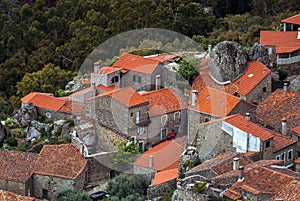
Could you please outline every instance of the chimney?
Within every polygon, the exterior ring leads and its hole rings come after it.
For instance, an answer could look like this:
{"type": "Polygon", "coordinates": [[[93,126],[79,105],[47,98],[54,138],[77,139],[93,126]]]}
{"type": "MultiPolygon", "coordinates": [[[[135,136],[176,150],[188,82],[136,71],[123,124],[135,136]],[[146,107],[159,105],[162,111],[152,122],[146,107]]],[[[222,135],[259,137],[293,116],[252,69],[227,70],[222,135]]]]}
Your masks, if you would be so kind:
{"type": "Polygon", "coordinates": [[[149,167],[153,167],[154,163],[154,157],[155,156],[151,155],[149,157],[149,167]]]}
{"type": "Polygon", "coordinates": [[[250,113],[246,112],[248,113],[245,113],[245,120],[250,121],[250,113]]]}
{"type": "Polygon", "coordinates": [[[282,119],[282,134],[285,135],[287,134],[287,126],[286,119],[284,116],[282,119]]]}
{"type": "Polygon", "coordinates": [[[298,34],[297,39],[300,39],[300,26],[298,29],[298,34]]]}
{"type": "Polygon", "coordinates": [[[94,90],[96,90],[96,85],[93,81],[91,84],[91,88],[94,90]]]}
{"type": "Polygon", "coordinates": [[[239,171],[238,178],[238,182],[242,182],[244,179],[244,166],[239,166],[239,171]]]}
{"type": "Polygon", "coordinates": [[[283,91],[285,94],[288,90],[288,83],[285,82],[283,85],[283,91]]]}
{"type": "Polygon", "coordinates": [[[98,61],[94,63],[94,72],[98,72],[100,68],[100,62],[98,61]]]}
{"type": "Polygon", "coordinates": [[[192,106],[196,106],[197,104],[197,97],[198,91],[196,90],[192,90],[192,106]]]}
{"type": "Polygon", "coordinates": [[[212,52],[211,51],[211,49],[212,45],[208,45],[208,53],[212,52]]]}
{"type": "Polygon", "coordinates": [[[156,77],[155,82],[156,80],[155,85],[156,90],[159,90],[161,85],[161,76],[160,75],[156,75],[155,79],[156,77]]]}
{"type": "Polygon", "coordinates": [[[233,157],[233,170],[238,170],[239,166],[239,158],[235,157],[234,159],[233,157]]]}

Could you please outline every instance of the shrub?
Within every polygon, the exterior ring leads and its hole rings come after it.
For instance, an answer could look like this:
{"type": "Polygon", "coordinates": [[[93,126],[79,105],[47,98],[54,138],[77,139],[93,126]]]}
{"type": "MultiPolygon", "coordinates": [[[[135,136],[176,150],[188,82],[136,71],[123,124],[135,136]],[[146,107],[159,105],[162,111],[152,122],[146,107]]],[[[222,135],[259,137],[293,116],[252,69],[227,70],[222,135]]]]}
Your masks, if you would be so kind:
{"type": "Polygon", "coordinates": [[[18,129],[14,129],[12,133],[13,133],[13,136],[19,138],[25,138],[26,136],[26,132],[21,128],[16,128],[18,129]]]}
{"type": "Polygon", "coordinates": [[[5,140],[5,144],[6,143],[11,147],[16,147],[18,144],[17,139],[16,141],[15,137],[11,136],[5,140]]]}
{"type": "Polygon", "coordinates": [[[11,147],[6,143],[4,143],[2,147],[2,149],[7,149],[11,147]]]}
{"type": "Polygon", "coordinates": [[[76,124],[75,123],[73,119],[68,119],[67,118],[66,123],[69,123],[69,126],[72,127],[76,124]]]}
{"type": "Polygon", "coordinates": [[[20,143],[18,144],[16,149],[18,150],[16,151],[25,151],[26,149],[26,144],[24,143],[20,143]]]}
{"type": "Polygon", "coordinates": [[[16,118],[7,118],[5,122],[5,128],[10,130],[11,129],[20,128],[21,126],[16,118]]]}
{"type": "Polygon", "coordinates": [[[207,189],[206,184],[208,183],[196,183],[194,186],[193,191],[196,193],[204,193],[207,189]]]}

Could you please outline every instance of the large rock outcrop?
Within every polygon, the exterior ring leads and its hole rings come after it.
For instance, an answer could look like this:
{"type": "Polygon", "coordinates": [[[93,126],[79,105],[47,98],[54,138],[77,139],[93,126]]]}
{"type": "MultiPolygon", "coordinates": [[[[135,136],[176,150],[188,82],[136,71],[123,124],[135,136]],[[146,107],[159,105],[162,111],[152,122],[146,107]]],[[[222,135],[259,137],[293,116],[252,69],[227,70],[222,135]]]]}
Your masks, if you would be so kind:
{"type": "Polygon", "coordinates": [[[247,67],[248,57],[247,53],[238,43],[229,41],[224,41],[222,42],[217,44],[212,50],[210,54],[210,67],[212,76],[218,81],[221,82],[233,81],[234,80],[240,75],[244,72],[247,67]]]}
{"type": "Polygon", "coordinates": [[[259,61],[265,65],[269,65],[270,59],[269,61],[268,49],[264,46],[258,43],[255,43],[250,49],[248,52],[249,59],[252,61],[259,61]]]}
{"type": "Polygon", "coordinates": [[[19,109],[15,116],[16,120],[17,118],[20,123],[21,123],[22,127],[24,127],[28,126],[31,122],[31,121],[36,120],[37,116],[37,112],[35,107],[34,106],[31,102],[29,102],[19,109]]]}

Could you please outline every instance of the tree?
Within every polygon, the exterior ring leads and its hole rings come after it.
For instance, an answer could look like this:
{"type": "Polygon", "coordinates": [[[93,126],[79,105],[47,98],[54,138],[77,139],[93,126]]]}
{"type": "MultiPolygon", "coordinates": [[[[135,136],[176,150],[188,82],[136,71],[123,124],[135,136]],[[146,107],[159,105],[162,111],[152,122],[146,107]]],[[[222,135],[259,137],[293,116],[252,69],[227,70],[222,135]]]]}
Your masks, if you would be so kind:
{"type": "Polygon", "coordinates": [[[194,80],[197,76],[199,74],[196,68],[185,59],[181,58],[182,57],[177,57],[175,60],[179,65],[178,71],[177,71],[179,75],[180,75],[189,82],[189,83],[191,86],[194,80]]]}
{"type": "Polygon", "coordinates": [[[130,201],[140,201],[145,200],[146,190],[146,185],[144,179],[139,175],[133,175],[129,176],[124,174],[116,177],[108,182],[106,189],[108,193],[113,196],[109,199],[112,200],[117,200],[116,198],[118,198],[118,200],[130,201]]]}
{"type": "Polygon", "coordinates": [[[65,189],[63,189],[57,193],[57,195],[55,199],[55,201],[86,201],[90,201],[90,199],[87,193],[83,193],[79,192],[76,190],[69,188],[65,189]]]}

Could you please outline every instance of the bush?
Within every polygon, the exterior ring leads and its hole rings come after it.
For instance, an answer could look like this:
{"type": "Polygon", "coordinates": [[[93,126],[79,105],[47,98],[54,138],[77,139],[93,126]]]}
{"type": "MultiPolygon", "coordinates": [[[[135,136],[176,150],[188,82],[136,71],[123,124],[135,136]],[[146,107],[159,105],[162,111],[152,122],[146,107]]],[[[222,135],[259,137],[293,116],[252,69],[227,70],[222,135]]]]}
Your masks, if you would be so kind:
{"type": "Polygon", "coordinates": [[[5,140],[5,144],[6,143],[11,147],[16,147],[18,144],[17,139],[16,141],[15,137],[11,136],[5,140]]]}
{"type": "Polygon", "coordinates": [[[11,147],[6,143],[4,143],[2,147],[2,149],[7,149],[11,147]]]}
{"type": "Polygon", "coordinates": [[[19,128],[15,129],[12,131],[14,137],[21,138],[25,138],[26,136],[26,132],[23,130],[25,129],[19,128]]]}
{"type": "Polygon", "coordinates": [[[16,150],[19,151],[25,151],[26,149],[26,144],[24,143],[19,143],[17,146],[16,150]]]}
{"type": "Polygon", "coordinates": [[[204,193],[207,189],[206,184],[208,183],[196,183],[194,186],[193,191],[196,193],[204,193]]]}
{"type": "Polygon", "coordinates": [[[286,70],[282,69],[278,69],[279,80],[285,80],[287,77],[288,76],[288,72],[286,70]]]}
{"type": "Polygon", "coordinates": [[[17,119],[13,118],[7,118],[5,122],[5,128],[9,130],[12,129],[21,128],[21,126],[18,121],[17,119]]]}
{"type": "Polygon", "coordinates": [[[69,123],[69,126],[72,127],[76,124],[75,123],[73,119],[68,119],[67,118],[66,123],[69,123]]]}

